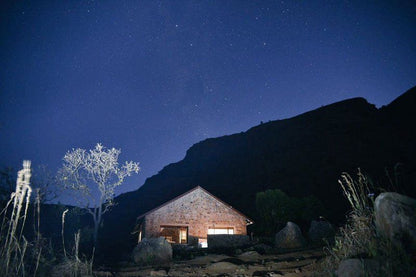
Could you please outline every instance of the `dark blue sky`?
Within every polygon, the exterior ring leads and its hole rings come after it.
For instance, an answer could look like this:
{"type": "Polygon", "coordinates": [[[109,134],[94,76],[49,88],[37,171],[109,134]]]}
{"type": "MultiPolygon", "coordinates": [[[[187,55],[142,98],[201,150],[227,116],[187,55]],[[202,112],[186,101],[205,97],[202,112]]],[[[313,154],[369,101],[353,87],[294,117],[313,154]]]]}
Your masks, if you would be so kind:
{"type": "Polygon", "coordinates": [[[34,164],[47,164],[54,170],[59,166],[66,151],[78,147],[90,149],[99,141],[106,146],[122,149],[121,160],[140,161],[142,170],[138,175],[127,180],[119,192],[137,189],[144,181],[170,163],[181,160],[190,146],[203,139],[244,131],[262,121],[286,118],[343,99],[360,96],[379,106],[386,104],[416,84],[416,5],[413,1],[130,1],[11,1],[1,4],[0,25],[0,165],[18,167],[23,159],[31,159],[34,164]]]}

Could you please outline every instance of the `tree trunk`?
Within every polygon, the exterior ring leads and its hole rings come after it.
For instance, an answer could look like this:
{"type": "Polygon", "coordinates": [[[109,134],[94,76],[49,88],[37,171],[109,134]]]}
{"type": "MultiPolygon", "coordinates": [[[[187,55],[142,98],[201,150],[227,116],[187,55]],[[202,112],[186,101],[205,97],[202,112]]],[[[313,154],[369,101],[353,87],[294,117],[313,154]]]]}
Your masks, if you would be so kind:
{"type": "Polygon", "coordinates": [[[102,217],[102,212],[103,214],[102,207],[102,198],[99,206],[94,208],[94,225],[93,244],[95,248],[97,246],[98,232],[101,223],[102,217]]]}
{"type": "Polygon", "coordinates": [[[99,224],[100,224],[96,218],[94,221],[94,228],[93,239],[93,243],[94,247],[96,246],[98,234],[99,224]]]}
{"type": "Polygon", "coordinates": [[[100,217],[98,217],[98,211],[99,213],[98,207],[94,207],[92,215],[93,215],[94,226],[93,239],[93,244],[95,248],[97,240],[98,235],[98,231],[100,222],[99,223],[100,217]]]}

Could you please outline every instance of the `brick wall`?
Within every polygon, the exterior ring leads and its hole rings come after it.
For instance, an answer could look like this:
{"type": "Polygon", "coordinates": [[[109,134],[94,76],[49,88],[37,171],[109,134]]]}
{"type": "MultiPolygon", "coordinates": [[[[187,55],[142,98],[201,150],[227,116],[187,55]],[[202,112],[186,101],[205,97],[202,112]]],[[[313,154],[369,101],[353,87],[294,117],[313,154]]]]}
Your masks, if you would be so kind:
{"type": "Polygon", "coordinates": [[[152,212],[145,217],[144,232],[145,237],[159,237],[160,226],[188,226],[188,236],[202,238],[207,238],[208,228],[234,227],[234,234],[246,235],[246,218],[241,215],[234,210],[205,192],[201,189],[196,189],[176,200],[152,212]]]}

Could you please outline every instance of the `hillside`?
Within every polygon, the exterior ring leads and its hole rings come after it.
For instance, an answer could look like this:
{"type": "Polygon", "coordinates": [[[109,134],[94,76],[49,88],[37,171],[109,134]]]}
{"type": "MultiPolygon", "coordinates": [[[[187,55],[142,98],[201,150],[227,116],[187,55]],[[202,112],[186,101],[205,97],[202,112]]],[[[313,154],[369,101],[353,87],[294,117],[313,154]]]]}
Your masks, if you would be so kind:
{"type": "MultiPolygon", "coordinates": [[[[384,168],[392,169],[397,163],[401,164],[401,191],[412,196],[416,196],[416,190],[408,180],[415,180],[416,164],[415,158],[416,125],[413,120],[416,116],[416,88],[412,88],[388,105],[379,109],[362,98],[354,98],[328,105],[292,118],[273,121],[256,126],[244,132],[237,134],[204,140],[192,146],[182,161],[168,165],[157,174],[147,179],[144,185],[135,191],[123,194],[116,198],[117,205],[105,220],[101,237],[102,253],[122,259],[121,253],[129,254],[134,244],[135,237],[131,234],[137,216],[194,187],[199,185],[238,209],[256,221],[256,214],[254,202],[256,192],[263,191],[270,188],[278,188],[293,196],[301,196],[314,195],[320,199],[327,210],[327,217],[335,223],[344,220],[347,206],[337,181],[341,173],[345,171],[354,174],[359,166],[375,178],[384,177],[384,168]]],[[[387,180],[373,179],[378,184],[385,184],[387,180]]]]}

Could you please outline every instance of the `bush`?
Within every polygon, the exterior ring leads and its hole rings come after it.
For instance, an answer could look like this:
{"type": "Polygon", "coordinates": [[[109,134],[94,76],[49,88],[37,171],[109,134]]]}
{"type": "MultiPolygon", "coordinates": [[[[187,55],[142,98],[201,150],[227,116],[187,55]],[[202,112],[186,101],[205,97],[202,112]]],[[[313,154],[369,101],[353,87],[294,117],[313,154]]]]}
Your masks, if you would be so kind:
{"type": "Polygon", "coordinates": [[[259,220],[256,225],[259,233],[268,236],[273,236],[279,230],[285,226],[288,221],[295,222],[299,224],[307,224],[312,220],[323,214],[325,210],[320,200],[313,196],[310,196],[302,198],[289,197],[286,193],[278,189],[268,190],[256,194],[256,206],[258,213],[259,220]]]}
{"type": "Polygon", "coordinates": [[[294,216],[292,206],[291,208],[290,199],[287,194],[280,190],[277,189],[273,190],[267,190],[256,194],[256,207],[259,214],[260,220],[259,225],[262,233],[266,235],[272,235],[281,227],[292,217],[294,216]]]}

